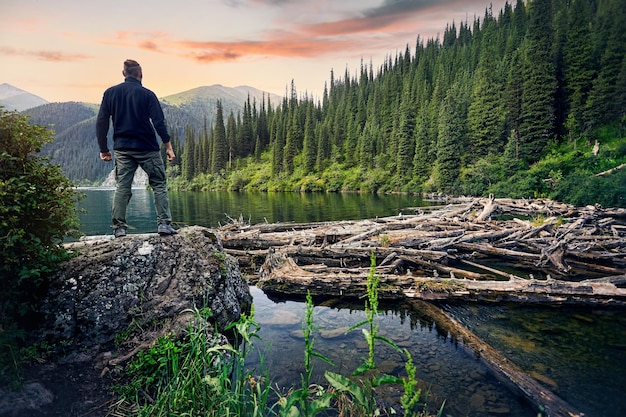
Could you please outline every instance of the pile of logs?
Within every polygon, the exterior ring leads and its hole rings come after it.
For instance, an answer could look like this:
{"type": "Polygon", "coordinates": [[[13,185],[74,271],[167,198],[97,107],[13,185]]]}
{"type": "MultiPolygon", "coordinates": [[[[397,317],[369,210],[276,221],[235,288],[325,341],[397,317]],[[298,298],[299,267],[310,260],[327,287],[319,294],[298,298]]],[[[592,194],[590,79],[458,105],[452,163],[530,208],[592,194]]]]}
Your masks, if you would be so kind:
{"type": "Polygon", "coordinates": [[[289,294],[313,294],[328,296],[360,296],[364,294],[368,276],[373,272],[380,280],[380,296],[384,298],[411,298],[434,299],[448,298],[562,302],[583,302],[626,305],[626,209],[606,209],[598,206],[576,207],[548,200],[489,199],[457,199],[448,204],[406,209],[396,216],[361,220],[297,224],[287,223],[249,225],[237,220],[218,230],[226,252],[237,257],[243,270],[265,291],[289,294]]]}

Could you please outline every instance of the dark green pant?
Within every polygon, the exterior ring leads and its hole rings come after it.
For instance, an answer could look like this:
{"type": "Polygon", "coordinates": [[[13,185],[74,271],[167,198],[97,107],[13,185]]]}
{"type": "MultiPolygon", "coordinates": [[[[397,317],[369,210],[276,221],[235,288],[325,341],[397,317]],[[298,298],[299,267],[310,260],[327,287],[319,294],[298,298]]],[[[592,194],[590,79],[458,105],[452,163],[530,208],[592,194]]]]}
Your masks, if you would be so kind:
{"type": "Polygon", "coordinates": [[[114,197],[112,213],[112,226],[114,229],[120,227],[127,227],[126,220],[126,210],[132,194],[131,188],[135,173],[138,167],[142,168],[148,176],[149,183],[153,190],[158,224],[171,224],[171,215],[169,207],[169,200],[167,195],[165,166],[159,151],[149,151],[115,150],[115,171],[116,189],[114,197]]]}

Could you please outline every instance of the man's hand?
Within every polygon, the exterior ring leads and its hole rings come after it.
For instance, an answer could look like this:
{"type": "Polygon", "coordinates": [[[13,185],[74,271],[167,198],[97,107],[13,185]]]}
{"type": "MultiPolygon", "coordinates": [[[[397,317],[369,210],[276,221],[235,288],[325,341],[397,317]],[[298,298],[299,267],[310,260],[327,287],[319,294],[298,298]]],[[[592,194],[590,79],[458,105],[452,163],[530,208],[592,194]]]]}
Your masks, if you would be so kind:
{"type": "Polygon", "coordinates": [[[101,151],[100,155],[100,159],[106,162],[108,162],[112,161],[112,156],[111,152],[107,152],[103,153],[101,151]]]}
{"type": "Polygon", "coordinates": [[[172,162],[175,158],[175,154],[172,147],[171,142],[166,142],[168,143],[165,143],[167,157],[168,161],[172,162]]]}

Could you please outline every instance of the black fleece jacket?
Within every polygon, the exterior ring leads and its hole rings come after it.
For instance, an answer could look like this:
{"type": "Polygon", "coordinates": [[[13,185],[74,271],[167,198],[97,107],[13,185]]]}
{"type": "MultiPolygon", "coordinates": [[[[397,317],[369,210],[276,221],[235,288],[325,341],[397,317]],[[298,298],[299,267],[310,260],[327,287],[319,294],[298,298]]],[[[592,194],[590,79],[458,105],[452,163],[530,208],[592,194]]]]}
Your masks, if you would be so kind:
{"type": "Polygon", "coordinates": [[[104,93],[96,124],[96,135],[101,153],[109,152],[107,136],[109,128],[109,120],[112,119],[113,125],[113,131],[114,149],[123,150],[135,150],[158,151],[160,147],[155,136],[155,129],[163,143],[169,142],[170,138],[161,106],[155,94],[150,90],[142,86],[141,81],[132,77],[126,77],[124,82],[107,89],[104,93]]]}

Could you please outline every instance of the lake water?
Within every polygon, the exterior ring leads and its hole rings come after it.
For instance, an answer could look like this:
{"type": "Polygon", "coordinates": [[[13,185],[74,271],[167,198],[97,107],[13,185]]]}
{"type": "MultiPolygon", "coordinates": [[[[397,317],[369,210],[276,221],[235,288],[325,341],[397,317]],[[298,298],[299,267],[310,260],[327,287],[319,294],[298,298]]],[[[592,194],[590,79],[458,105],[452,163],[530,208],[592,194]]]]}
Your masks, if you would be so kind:
{"type": "MultiPolygon", "coordinates": [[[[517,304],[497,305],[466,304],[441,306],[459,321],[588,417],[616,417],[626,415],[626,405],[621,401],[626,383],[626,316],[624,309],[540,307],[517,304]]],[[[397,305],[380,307],[383,312],[378,318],[382,335],[409,349],[417,366],[417,377],[431,388],[430,404],[435,406],[446,399],[445,416],[494,416],[530,417],[536,415],[526,402],[493,377],[475,356],[437,329],[435,325],[408,306],[397,305]]],[[[172,215],[177,226],[192,225],[215,227],[240,217],[253,224],[263,222],[310,222],[390,216],[423,205],[422,201],[416,196],[356,194],[200,192],[169,193],[172,215]]],[[[269,298],[258,288],[252,286],[257,321],[261,324],[259,349],[267,350],[264,356],[275,384],[281,387],[299,386],[303,366],[304,344],[301,334],[305,305],[297,300],[269,298]]],[[[314,324],[321,329],[314,333],[316,350],[334,362],[334,371],[349,375],[367,355],[367,347],[360,330],[345,334],[345,330],[364,319],[362,305],[349,304],[341,300],[326,300],[315,307],[314,324]]],[[[86,212],[81,214],[82,232],[87,235],[111,234],[110,218],[113,189],[89,189],[80,205],[86,212]]],[[[156,215],[151,193],[144,189],[134,189],[127,217],[132,233],[156,232],[156,215]]],[[[402,374],[402,357],[386,346],[377,344],[377,364],[387,373],[402,374]]],[[[314,364],[316,382],[324,382],[322,375],[327,366],[320,360],[314,364]]],[[[249,366],[259,366],[258,358],[254,355],[249,358],[249,366]]]]}
{"type": "MultiPolygon", "coordinates": [[[[241,217],[252,225],[263,222],[308,222],[371,218],[395,215],[410,208],[422,206],[426,203],[418,196],[404,195],[396,195],[317,193],[275,193],[253,192],[169,192],[171,213],[176,226],[196,225],[215,227],[229,223],[233,219],[241,217]]],[[[87,197],[79,204],[87,212],[80,215],[83,224],[81,230],[85,235],[111,234],[110,219],[114,188],[81,188],[87,197]]],[[[145,233],[156,232],[156,214],[152,193],[144,189],[138,188],[134,190],[127,212],[127,222],[129,226],[129,233],[145,233]]]]}

